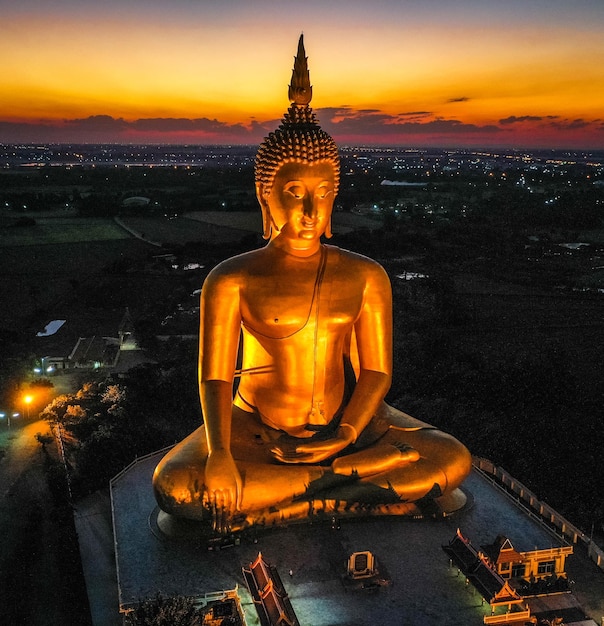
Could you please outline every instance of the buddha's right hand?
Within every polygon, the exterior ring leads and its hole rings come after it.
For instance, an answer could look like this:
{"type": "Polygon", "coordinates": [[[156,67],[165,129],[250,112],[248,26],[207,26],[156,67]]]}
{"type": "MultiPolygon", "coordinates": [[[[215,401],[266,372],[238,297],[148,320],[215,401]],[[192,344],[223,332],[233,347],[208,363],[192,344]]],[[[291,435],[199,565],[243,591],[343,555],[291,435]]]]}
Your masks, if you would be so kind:
{"type": "Polygon", "coordinates": [[[218,449],[209,454],[206,462],[204,504],[210,511],[214,530],[222,534],[228,533],[230,529],[230,521],[233,515],[239,508],[242,492],[242,484],[241,477],[231,453],[223,449],[218,449]]]}

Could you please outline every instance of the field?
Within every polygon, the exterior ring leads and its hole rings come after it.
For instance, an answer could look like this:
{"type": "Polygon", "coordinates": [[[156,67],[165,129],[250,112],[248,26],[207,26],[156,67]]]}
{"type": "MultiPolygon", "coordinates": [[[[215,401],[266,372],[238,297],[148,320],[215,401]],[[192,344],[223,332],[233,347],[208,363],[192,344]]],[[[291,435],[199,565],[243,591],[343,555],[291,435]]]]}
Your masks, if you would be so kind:
{"type": "Polygon", "coordinates": [[[118,226],[113,220],[104,218],[79,218],[75,217],[59,218],[43,218],[35,217],[35,225],[29,226],[12,226],[2,228],[0,232],[0,247],[14,246],[49,245],[78,243],[83,242],[116,240],[130,238],[129,234],[118,226]]]}
{"type": "Polygon", "coordinates": [[[95,240],[70,243],[47,243],[35,245],[0,246],[0,321],[0,327],[12,327],[31,315],[35,311],[51,311],[56,307],[63,308],[63,303],[68,303],[77,292],[79,286],[96,279],[111,262],[132,254],[145,254],[148,246],[134,239],[121,237],[113,240],[95,240]]]}
{"type": "MultiPolygon", "coordinates": [[[[230,220],[216,221],[206,221],[194,216],[197,215],[204,216],[204,212],[199,214],[188,214],[184,217],[159,217],[155,218],[137,217],[122,218],[123,224],[145,240],[159,244],[176,245],[182,245],[193,242],[198,242],[210,244],[234,243],[239,241],[251,231],[247,228],[239,225],[240,220],[234,220],[230,226],[230,220]]],[[[261,226],[259,225],[255,232],[259,232],[261,226]]]]}

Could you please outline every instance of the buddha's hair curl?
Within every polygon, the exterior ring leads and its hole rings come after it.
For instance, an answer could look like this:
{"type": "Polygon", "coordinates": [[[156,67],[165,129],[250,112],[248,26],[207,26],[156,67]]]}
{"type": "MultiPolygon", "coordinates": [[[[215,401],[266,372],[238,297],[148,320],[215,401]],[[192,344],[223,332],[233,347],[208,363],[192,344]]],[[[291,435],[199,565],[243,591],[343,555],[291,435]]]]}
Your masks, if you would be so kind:
{"type": "Polygon", "coordinates": [[[322,161],[332,163],[334,170],[335,184],[334,193],[338,191],[340,175],[340,161],[337,147],[331,136],[320,127],[314,113],[309,106],[302,106],[293,104],[287,111],[280,126],[266,137],[257,152],[255,160],[255,180],[262,185],[264,195],[268,195],[272,187],[276,173],[281,166],[291,162],[309,164],[322,161]]]}

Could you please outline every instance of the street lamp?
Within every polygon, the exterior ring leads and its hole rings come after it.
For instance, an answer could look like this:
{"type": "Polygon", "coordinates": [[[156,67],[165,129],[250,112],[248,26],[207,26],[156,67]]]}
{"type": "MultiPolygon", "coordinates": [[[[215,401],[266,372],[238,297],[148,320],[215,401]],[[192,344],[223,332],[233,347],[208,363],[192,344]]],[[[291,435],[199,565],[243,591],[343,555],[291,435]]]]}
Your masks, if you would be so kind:
{"type": "Polygon", "coordinates": [[[28,420],[30,416],[29,408],[29,404],[30,405],[33,399],[31,395],[25,395],[23,399],[24,402],[26,407],[27,416],[28,420]]]}
{"type": "MultiPolygon", "coordinates": [[[[7,416],[6,414],[7,420],[7,426],[10,431],[11,425],[11,419],[17,418],[21,415],[17,412],[10,413],[10,411],[7,416]]],[[[0,413],[0,418],[2,418],[6,415],[4,413],[0,413]]]]}

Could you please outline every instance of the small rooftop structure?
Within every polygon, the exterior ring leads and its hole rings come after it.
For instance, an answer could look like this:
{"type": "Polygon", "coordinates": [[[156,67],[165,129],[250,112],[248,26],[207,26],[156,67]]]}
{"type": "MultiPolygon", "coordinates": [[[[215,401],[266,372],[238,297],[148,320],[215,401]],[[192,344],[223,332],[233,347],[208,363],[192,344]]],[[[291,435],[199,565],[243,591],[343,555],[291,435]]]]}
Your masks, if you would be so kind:
{"type": "Polygon", "coordinates": [[[90,368],[109,367],[115,364],[117,358],[119,347],[116,343],[109,342],[106,338],[95,336],[91,337],[80,337],[69,357],[75,368],[90,368]]]}
{"type": "Polygon", "coordinates": [[[134,196],[126,198],[122,201],[122,206],[127,207],[137,207],[148,206],[151,202],[150,198],[141,196],[134,196]]]}
{"type": "Polygon", "coordinates": [[[347,573],[351,578],[356,579],[368,578],[374,575],[376,570],[375,563],[375,557],[371,552],[367,551],[353,553],[349,558],[347,573]]]}
{"type": "Polygon", "coordinates": [[[37,332],[36,337],[45,337],[53,335],[65,324],[66,320],[58,319],[50,321],[46,326],[44,330],[37,332]]]}
{"type": "Polygon", "coordinates": [[[567,557],[573,554],[573,547],[569,545],[521,552],[516,550],[509,539],[503,535],[499,535],[493,544],[483,546],[483,550],[498,573],[505,579],[521,579],[528,582],[533,582],[551,578],[552,576],[558,579],[566,579],[566,573],[565,566],[567,557]]]}
{"type": "Polygon", "coordinates": [[[359,551],[354,553],[348,558],[347,571],[343,579],[344,587],[350,589],[376,589],[381,586],[385,586],[390,584],[390,577],[386,575],[382,568],[378,567],[378,562],[375,556],[369,551],[359,551]]]}
{"type": "Polygon", "coordinates": [[[261,622],[262,626],[300,626],[276,568],[267,563],[259,552],[257,558],[250,564],[249,568],[242,568],[244,577],[261,622]]]}
{"type": "Polygon", "coordinates": [[[229,590],[207,594],[202,598],[196,598],[196,604],[201,605],[202,621],[203,626],[246,626],[246,622],[238,592],[237,585],[233,590],[229,590]]]}
{"type": "Polygon", "coordinates": [[[484,617],[484,624],[506,624],[513,623],[524,624],[530,621],[531,614],[522,597],[513,587],[496,572],[485,555],[477,551],[458,529],[454,537],[447,546],[442,547],[466,578],[466,582],[471,583],[486,601],[490,604],[492,615],[484,617]],[[500,611],[507,607],[505,614],[500,611]]]}

